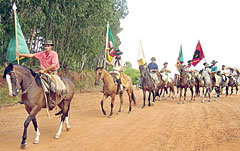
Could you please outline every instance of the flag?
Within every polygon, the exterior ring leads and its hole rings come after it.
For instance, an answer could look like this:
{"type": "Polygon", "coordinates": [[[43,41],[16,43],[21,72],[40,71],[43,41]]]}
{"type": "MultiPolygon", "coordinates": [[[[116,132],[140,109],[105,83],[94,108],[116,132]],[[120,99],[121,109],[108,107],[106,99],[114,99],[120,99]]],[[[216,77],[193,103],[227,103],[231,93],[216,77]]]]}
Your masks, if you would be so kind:
{"type": "Polygon", "coordinates": [[[142,65],[143,65],[147,62],[146,61],[145,57],[144,52],[141,41],[140,40],[140,44],[138,54],[138,62],[139,66],[142,65]]]}
{"type": "Polygon", "coordinates": [[[111,62],[112,58],[116,55],[114,55],[116,47],[114,41],[113,36],[111,32],[111,30],[108,24],[107,29],[107,36],[106,41],[107,39],[106,45],[107,57],[110,62],[111,62]]]}
{"type": "MultiPolygon", "coordinates": [[[[17,14],[14,15],[17,17],[13,17],[16,19],[15,24],[15,33],[13,37],[10,41],[7,49],[7,54],[6,59],[11,63],[15,63],[17,61],[16,54],[17,51],[22,54],[29,54],[29,52],[26,42],[24,38],[23,33],[20,26],[17,14]],[[16,43],[16,36],[17,38],[17,46],[16,43]]],[[[21,62],[22,63],[28,59],[26,58],[22,57],[19,59],[21,62]]],[[[15,3],[14,4],[15,6],[15,3]]],[[[16,9],[16,6],[15,7],[16,9]]]]}
{"type": "Polygon", "coordinates": [[[192,64],[194,67],[205,57],[201,46],[200,41],[198,41],[198,43],[196,47],[196,49],[193,56],[192,63],[192,64]]]}
{"type": "Polygon", "coordinates": [[[177,61],[177,63],[175,65],[178,70],[178,64],[181,63],[182,64],[184,62],[183,57],[182,48],[182,44],[180,47],[179,55],[177,61]]]}

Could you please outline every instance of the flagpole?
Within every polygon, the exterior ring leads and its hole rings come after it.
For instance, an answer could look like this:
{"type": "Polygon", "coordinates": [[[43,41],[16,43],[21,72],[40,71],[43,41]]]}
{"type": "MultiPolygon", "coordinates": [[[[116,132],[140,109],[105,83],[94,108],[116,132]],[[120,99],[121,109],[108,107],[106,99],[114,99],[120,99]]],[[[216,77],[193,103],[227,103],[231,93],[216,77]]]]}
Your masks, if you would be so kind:
{"type": "MultiPolygon", "coordinates": [[[[107,29],[106,36],[106,40],[105,53],[105,57],[106,59],[106,54],[108,43],[108,35],[109,23],[107,23],[107,29]]],[[[104,58],[104,67],[106,67],[106,62],[104,58]]]]}
{"type": "MultiPolygon", "coordinates": [[[[17,31],[17,25],[16,14],[16,10],[17,8],[14,1],[13,7],[14,13],[15,27],[15,32],[16,46],[16,54],[18,51],[18,44],[17,31]]],[[[19,56],[17,56],[17,61],[19,65],[19,56]]]]}

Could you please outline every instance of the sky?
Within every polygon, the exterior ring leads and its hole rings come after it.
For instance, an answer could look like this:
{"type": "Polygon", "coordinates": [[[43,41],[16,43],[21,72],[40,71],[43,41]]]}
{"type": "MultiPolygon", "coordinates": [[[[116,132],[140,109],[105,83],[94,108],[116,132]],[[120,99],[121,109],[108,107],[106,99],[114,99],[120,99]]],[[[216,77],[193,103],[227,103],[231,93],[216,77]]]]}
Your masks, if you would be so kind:
{"type": "MultiPolygon", "coordinates": [[[[154,56],[157,60],[156,62],[161,69],[163,67],[163,63],[167,61],[169,63],[168,67],[172,70],[172,74],[176,72],[175,64],[180,50],[180,45],[182,45],[184,63],[192,59],[198,40],[200,41],[206,60],[209,64],[213,60],[218,60],[217,66],[220,68],[222,64],[227,66],[236,67],[240,68],[240,8],[239,10],[240,0],[128,0],[128,7],[129,13],[126,18],[121,20],[121,27],[124,29],[118,35],[121,41],[120,49],[123,53],[122,58],[126,61],[131,62],[133,68],[137,69],[138,65],[137,61],[138,57],[138,51],[141,39],[147,63],[151,63],[150,58],[154,56]]],[[[196,67],[196,69],[201,69],[205,60],[202,60],[196,67]]]]}

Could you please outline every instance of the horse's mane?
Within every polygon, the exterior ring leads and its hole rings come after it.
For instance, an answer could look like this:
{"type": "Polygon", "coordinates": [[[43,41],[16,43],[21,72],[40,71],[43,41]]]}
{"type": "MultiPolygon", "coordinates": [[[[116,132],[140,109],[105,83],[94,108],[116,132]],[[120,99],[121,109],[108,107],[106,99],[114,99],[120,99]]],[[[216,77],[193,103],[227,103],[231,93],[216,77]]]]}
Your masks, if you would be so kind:
{"type": "MultiPolygon", "coordinates": [[[[14,66],[19,66],[24,68],[30,71],[36,82],[39,87],[42,87],[42,85],[39,74],[38,74],[31,69],[26,67],[27,66],[20,65],[16,65],[14,66]]],[[[5,69],[3,77],[5,79],[7,74],[11,71],[10,66],[12,64],[8,65],[5,69]]]]}

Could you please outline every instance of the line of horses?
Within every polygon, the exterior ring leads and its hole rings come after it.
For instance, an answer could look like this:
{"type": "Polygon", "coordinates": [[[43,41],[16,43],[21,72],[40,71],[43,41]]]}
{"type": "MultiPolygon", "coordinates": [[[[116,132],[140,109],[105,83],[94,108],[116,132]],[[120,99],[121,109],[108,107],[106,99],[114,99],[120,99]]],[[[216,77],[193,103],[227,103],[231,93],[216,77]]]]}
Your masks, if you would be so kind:
{"type": "MultiPolygon", "coordinates": [[[[174,79],[168,82],[166,87],[161,75],[158,71],[157,74],[160,82],[156,85],[154,84],[146,66],[142,65],[139,69],[140,69],[141,79],[141,86],[143,93],[143,103],[142,108],[146,107],[145,106],[146,94],[147,90],[149,94],[148,99],[148,106],[151,106],[151,94],[153,95],[153,99],[152,104],[154,104],[157,96],[160,101],[163,96],[169,93],[169,97],[175,98],[175,92],[174,87],[177,87],[177,98],[179,94],[179,99],[178,103],[181,103],[182,91],[184,88],[184,98],[182,103],[185,103],[187,91],[188,88],[190,88],[191,94],[191,101],[200,95],[200,88],[206,88],[205,92],[203,102],[204,102],[207,93],[209,96],[209,102],[211,98],[210,94],[214,87],[216,91],[216,96],[215,100],[219,97],[221,92],[224,87],[226,88],[226,97],[228,94],[228,87],[232,87],[231,94],[233,93],[233,86],[237,87],[236,88],[236,94],[237,92],[238,84],[230,77],[227,81],[220,80],[220,86],[215,86],[211,79],[210,75],[203,70],[199,74],[195,76],[195,82],[190,84],[187,77],[184,66],[180,66],[179,70],[181,75],[175,75],[174,79]],[[230,80],[231,85],[227,85],[230,80]],[[195,96],[193,89],[195,86],[195,96]],[[205,82],[201,83],[202,79],[205,82]]],[[[27,131],[29,123],[32,121],[36,134],[36,136],[33,143],[38,145],[40,133],[37,122],[36,116],[42,108],[47,108],[47,103],[41,83],[39,75],[30,69],[25,67],[21,65],[15,65],[9,64],[5,69],[3,77],[7,80],[9,95],[14,97],[18,95],[21,88],[22,94],[21,98],[29,115],[28,116],[24,123],[24,128],[21,145],[21,149],[26,147],[27,131]]],[[[103,105],[104,102],[110,95],[111,99],[111,111],[108,117],[112,117],[115,98],[118,94],[120,98],[120,107],[117,114],[120,114],[123,101],[123,94],[119,92],[119,85],[116,84],[112,75],[106,70],[102,67],[96,68],[95,85],[98,85],[100,80],[104,81],[103,82],[103,88],[102,90],[103,94],[101,102],[101,106],[103,114],[106,115],[103,105]]],[[[65,122],[67,131],[70,130],[70,125],[68,119],[71,101],[75,92],[75,88],[73,83],[67,78],[61,77],[61,78],[66,86],[68,94],[64,98],[59,101],[57,105],[61,110],[54,115],[61,115],[61,121],[59,129],[55,136],[56,139],[59,138],[61,133],[64,122],[65,122]]],[[[129,97],[129,109],[128,113],[131,113],[132,109],[132,100],[135,106],[136,100],[133,90],[132,82],[130,77],[126,76],[127,77],[128,85],[125,86],[123,91],[126,91],[129,97]]]]}

